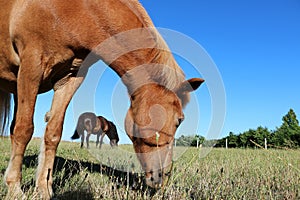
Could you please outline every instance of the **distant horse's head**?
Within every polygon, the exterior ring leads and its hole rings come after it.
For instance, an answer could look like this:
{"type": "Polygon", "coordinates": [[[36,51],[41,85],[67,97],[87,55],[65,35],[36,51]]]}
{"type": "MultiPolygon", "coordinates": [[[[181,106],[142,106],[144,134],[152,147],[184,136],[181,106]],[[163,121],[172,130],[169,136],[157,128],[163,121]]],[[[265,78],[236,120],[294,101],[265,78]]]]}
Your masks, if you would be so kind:
{"type": "Polygon", "coordinates": [[[185,117],[182,110],[188,98],[188,93],[198,88],[204,80],[195,78],[183,83],[174,91],[172,91],[163,86],[153,83],[141,86],[131,96],[131,105],[128,111],[125,121],[125,128],[128,135],[132,141],[135,151],[144,171],[146,174],[146,184],[155,188],[161,187],[169,177],[172,163],[173,143],[176,130],[185,117]]]}
{"type": "Polygon", "coordinates": [[[116,127],[114,123],[109,121],[108,120],[109,125],[109,129],[106,133],[106,134],[109,138],[110,139],[110,143],[111,147],[115,147],[118,146],[119,139],[116,127]]]}

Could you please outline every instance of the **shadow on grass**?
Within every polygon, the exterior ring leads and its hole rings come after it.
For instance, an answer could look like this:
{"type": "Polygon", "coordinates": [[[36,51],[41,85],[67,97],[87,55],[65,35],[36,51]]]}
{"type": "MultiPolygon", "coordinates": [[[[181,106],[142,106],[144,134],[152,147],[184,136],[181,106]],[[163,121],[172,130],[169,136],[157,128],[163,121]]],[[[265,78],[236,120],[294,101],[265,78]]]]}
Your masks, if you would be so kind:
{"type": "MultiPolygon", "coordinates": [[[[88,162],[73,160],[65,159],[61,157],[57,157],[55,158],[53,175],[54,179],[53,186],[54,194],[56,189],[62,187],[74,176],[78,174],[84,170],[90,173],[99,173],[108,176],[111,181],[115,183],[115,187],[119,188],[124,186],[128,187],[132,190],[140,190],[147,191],[153,194],[156,192],[151,190],[151,189],[147,187],[143,180],[144,180],[144,176],[138,173],[126,172],[118,170],[106,165],[88,162]],[[55,175],[62,171],[64,171],[63,175],[59,179],[55,179],[55,175]]],[[[93,199],[92,194],[87,190],[80,190],[80,182],[78,186],[78,191],[66,192],[62,195],[58,195],[60,199],[77,199],[76,197],[80,197],[84,196],[88,198],[85,199],[93,199]]],[[[36,168],[38,163],[38,155],[31,155],[29,156],[25,156],[23,163],[26,167],[36,168]]],[[[24,185],[23,188],[26,192],[30,188],[34,186],[34,179],[24,185]]],[[[82,183],[89,174],[87,173],[82,183]]]]}

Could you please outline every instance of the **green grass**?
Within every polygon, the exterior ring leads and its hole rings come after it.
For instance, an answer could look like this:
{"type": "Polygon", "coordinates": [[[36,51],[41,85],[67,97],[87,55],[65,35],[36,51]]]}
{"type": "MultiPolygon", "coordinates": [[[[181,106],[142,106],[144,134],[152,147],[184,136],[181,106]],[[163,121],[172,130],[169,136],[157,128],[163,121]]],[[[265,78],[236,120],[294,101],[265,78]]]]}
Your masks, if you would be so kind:
{"type": "MultiPolygon", "coordinates": [[[[90,143],[91,149],[79,149],[80,143],[61,142],[58,149],[54,175],[54,185],[55,197],[59,199],[300,199],[300,150],[279,150],[247,149],[202,149],[178,147],[174,149],[175,153],[175,158],[172,176],[165,188],[155,192],[143,185],[143,176],[138,162],[136,158],[131,145],[120,145],[118,149],[111,149],[108,145],[104,145],[102,150],[94,149],[95,143],[90,143]],[[205,151],[209,152],[205,157],[205,151]]],[[[23,168],[23,178],[22,183],[25,193],[29,199],[33,198],[34,182],[40,139],[31,141],[26,152],[23,168]]],[[[2,179],[9,160],[10,150],[10,140],[0,138],[0,168],[1,172],[0,179],[2,179]]],[[[5,197],[7,189],[4,183],[0,183],[0,200],[5,197]]]]}

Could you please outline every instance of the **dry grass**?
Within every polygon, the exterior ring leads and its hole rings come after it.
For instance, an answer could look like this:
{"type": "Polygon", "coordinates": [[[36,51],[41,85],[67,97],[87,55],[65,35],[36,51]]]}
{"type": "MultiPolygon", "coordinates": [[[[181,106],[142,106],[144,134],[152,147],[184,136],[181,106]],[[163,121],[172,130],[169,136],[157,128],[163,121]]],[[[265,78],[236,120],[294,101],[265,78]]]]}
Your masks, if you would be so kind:
{"type": "MultiPolygon", "coordinates": [[[[300,150],[279,150],[243,149],[214,149],[205,157],[198,156],[206,149],[186,148],[179,147],[175,148],[175,158],[172,177],[169,181],[167,186],[157,192],[146,187],[143,183],[143,176],[139,165],[136,159],[131,145],[120,145],[118,149],[111,149],[106,145],[102,150],[96,149],[80,149],[78,143],[62,142],[58,149],[54,175],[54,189],[57,199],[69,199],[300,199],[300,150]]],[[[33,198],[34,180],[40,140],[33,140],[27,149],[23,169],[23,189],[29,200],[33,198]]],[[[9,149],[10,143],[8,139],[0,139],[0,145],[1,153],[0,158],[1,180],[9,160],[9,149]]],[[[5,184],[0,183],[0,200],[4,197],[7,191],[5,184]]]]}

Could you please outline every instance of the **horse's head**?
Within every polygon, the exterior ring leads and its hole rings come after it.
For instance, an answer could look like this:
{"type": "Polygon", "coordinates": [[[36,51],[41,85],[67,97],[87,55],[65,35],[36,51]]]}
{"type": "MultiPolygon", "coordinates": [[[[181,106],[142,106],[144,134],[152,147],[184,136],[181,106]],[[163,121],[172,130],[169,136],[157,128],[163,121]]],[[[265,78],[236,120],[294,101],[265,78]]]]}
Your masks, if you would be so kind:
{"type": "Polygon", "coordinates": [[[131,105],[125,120],[125,128],[128,135],[132,141],[135,151],[144,171],[146,174],[146,184],[155,188],[161,187],[169,177],[172,163],[173,143],[176,130],[185,117],[182,110],[189,92],[197,89],[204,80],[200,79],[192,79],[181,84],[176,91],[172,91],[162,86],[155,83],[152,83],[142,86],[131,95],[131,105]]]}
{"type": "Polygon", "coordinates": [[[117,131],[117,129],[114,123],[110,121],[108,121],[109,125],[109,128],[106,134],[109,138],[110,139],[110,143],[111,147],[117,147],[118,145],[119,139],[117,131]]]}

